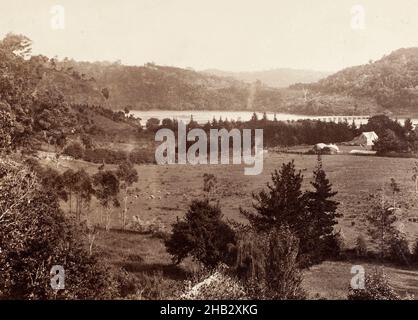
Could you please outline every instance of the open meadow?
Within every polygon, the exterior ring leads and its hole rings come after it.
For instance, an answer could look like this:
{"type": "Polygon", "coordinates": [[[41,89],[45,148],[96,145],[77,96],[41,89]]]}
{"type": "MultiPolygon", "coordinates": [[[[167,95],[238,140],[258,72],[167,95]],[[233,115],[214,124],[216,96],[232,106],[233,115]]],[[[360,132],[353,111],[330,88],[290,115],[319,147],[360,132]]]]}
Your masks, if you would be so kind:
{"type": "MultiPolygon", "coordinates": [[[[130,223],[149,224],[156,225],[164,232],[169,232],[172,224],[186,212],[191,200],[203,196],[203,174],[208,173],[216,176],[218,184],[216,191],[225,218],[245,223],[245,219],[239,212],[240,207],[250,209],[252,202],[252,192],[260,191],[270,180],[270,174],[284,163],[294,160],[297,168],[301,170],[304,176],[303,189],[309,189],[313,171],[317,163],[317,156],[270,152],[264,155],[264,172],[257,176],[245,176],[243,165],[139,165],[135,167],[138,171],[139,181],[132,186],[133,194],[129,197],[128,215],[130,223]]],[[[346,249],[353,248],[357,237],[367,235],[364,215],[378,199],[376,195],[383,187],[390,198],[389,185],[390,179],[394,178],[400,186],[401,191],[395,199],[401,208],[398,213],[399,221],[412,244],[418,229],[418,223],[410,220],[418,218],[418,198],[412,178],[413,159],[340,154],[322,156],[323,166],[334,188],[338,193],[336,198],[340,203],[338,210],[342,215],[337,228],[341,233],[346,249]]],[[[112,231],[99,233],[96,246],[115,267],[121,267],[138,278],[140,283],[147,283],[146,287],[163,286],[165,290],[158,290],[159,296],[150,289],[144,293],[144,297],[164,298],[188,277],[197,266],[187,258],[179,267],[172,266],[162,239],[152,234],[121,231],[121,208],[112,208],[112,231]]],[[[353,264],[363,264],[358,261],[327,261],[305,272],[304,285],[312,298],[345,298],[351,276],[350,269],[353,264]]],[[[418,272],[411,270],[403,270],[390,265],[386,271],[392,276],[395,288],[401,293],[411,293],[418,294],[416,279],[418,272]]],[[[96,172],[99,165],[77,160],[60,160],[59,170],[84,168],[91,174],[96,172]]],[[[88,220],[99,222],[100,208],[93,198],[88,220]]],[[[367,264],[366,270],[374,268],[373,264],[367,264]]],[[[107,169],[115,169],[113,165],[106,165],[107,169]]],[[[68,204],[63,203],[64,208],[68,209],[68,204]]]]}

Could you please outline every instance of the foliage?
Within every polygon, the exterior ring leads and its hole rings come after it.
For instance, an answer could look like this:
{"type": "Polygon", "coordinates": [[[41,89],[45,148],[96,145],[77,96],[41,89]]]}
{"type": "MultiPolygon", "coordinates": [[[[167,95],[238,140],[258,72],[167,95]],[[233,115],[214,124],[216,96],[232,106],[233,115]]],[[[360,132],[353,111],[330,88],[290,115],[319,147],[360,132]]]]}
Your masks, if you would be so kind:
{"type": "Polygon", "coordinates": [[[417,238],[414,244],[411,258],[414,263],[417,263],[418,261],[418,238],[417,238]]]}
{"type": "Polygon", "coordinates": [[[368,229],[368,233],[372,241],[377,247],[380,254],[381,260],[389,256],[390,249],[391,243],[396,237],[398,233],[394,225],[397,220],[395,213],[395,209],[388,205],[383,199],[378,203],[374,203],[370,211],[367,213],[366,218],[368,229]]]}
{"type": "Polygon", "coordinates": [[[359,235],[356,240],[356,244],[355,249],[357,256],[358,257],[363,258],[367,256],[368,251],[367,244],[365,238],[361,235],[359,235]]]}
{"type": "Polygon", "coordinates": [[[121,206],[118,197],[120,189],[120,183],[117,176],[113,171],[107,170],[101,170],[92,176],[93,184],[94,194],[98,200],[102,207],[105,212],[101,213],[104,214],[106,231],[110,229],[110,205],[117,207],[121,206]]]}
{"type": "Polygon", "coordinates": [[[124,205],[122,216],[122,227],[125,228],[126,224],[126,218],[128,207],[129,188],[133,183],[138,181],[138,173],[134,167],[130,162],[126,161],[118,166],[116,173],[118,177],[120,182],[122,182],[121,188],[123,189],[124,193],[123,201],[124,205]]]}
{"type": "MultiPolygon", "coordinates": [[[[125,66],[118,63],[95,62],[97,63],[79,62],[69,59],[65,59],[56,63],[61,72],[71,71],[80,74],[85,74],[89,81],[76,80],[89,88],[78,100],[92,100],[97,104],[102,104],[105,100],[112,106],[128,106],[132,109],[141,110],[156,110],[160,109],[179,110],[241,110],[246,107],[250,108],[270,110],[281,107],[282,99],[281,90],[266,87],[261,84],[257,85],[254,96],[250,104],[248,100],[248,95],[251,85],[240,81],[215,76],[180,68],[150,64],[142,66],[125,66]],[[111,94],[107,95],[110,91],[106,88],[111,88],[111,94]],[[104,88],[99,90],[93,88],[104,88]]],[[[71,91],[68,85],[69,80],[56,81],[64,94],[71,91]]]]}
{"type": "Polygon", "coordinates": [[[265,230],[271,228],[276,225],[286,224],[295,229],[296,233],[302,232],[304,226],[306,211],[306,199],[301,189],[303,178],[301,171],[297,172],[293,161],[286,164],[282,164],[280,171],[275,170],[272,175],[272,184],[267,183],[267,190],[262,190],[259,194],[252,194],[255,201],[254,208],[257,212],[252,212],[244,210],[241,211],[257,229],[265,230]]]}
{"type": "Polygon", "coordinates": [[[64,148],[63,153],[64,154],[72,157],[75,159],[82,159],[84,155],[84,149],[81,144],[77,142],[74,142],[64,148]]]}
{"type": "Polygon", "coordinates": [[[404,235],[400,233],[396,233],[392,239],[391,240],[389,248],[389,256],[392,261],[401,265],[409,266],[411,259],[411,254],[408,241],[404,235]]]}
{"type": "Polygon", "coordinates": [[[83,160],[90,162],[97,163],[118,164],[122,163],[126,161],[128,156],[126,152],[119,150],[114,150],[102,148],[97,148],[95,149],[87,149],[84,151],[84,155],[83,160]]]}
{"type": "Polygon", "coordinates": [[[339,203],[331,199],[338,193],[332,190],[332,185],[329,181],[323,168],[321,157],[318,155],[318,163],[314,173],[314,178],[311,184],[315,191],[309,191],[305,194],[307,198],[307,218],[311,223],[308,230],[304,230],[309,236],[306,247],[301,247],[301,252],[307,252],[312,264],[314,262],[319,262],[327,258],[334,257],[339,254],[334,231],[334,226],[338,223],[337,218],[342,216],[336,212],[339,203]]]}
{"type": "Polygon", "coordinates": [[[206,272],[205,276],[200,276],[200,279],[194,281],[195,283],[189,282],[188,288],[185,289],[183,293],[180,294],[180,299],[189,300],[238,300],[249,299],[242,284],[232,276],[228,274],[227,269],[219,267],[214,270],[206,272]]]}
{"type": "Polygon", "coordinates": [[[53,169],[49,167],[45,168],[41,167],[39,164],[31,167],[31,170],[35,172],[40,182],[40,183],[47,192],[56,195],[60,200],[68,201],[68,191],[67,193],[68,188],[67,181],[63,178],[66,176],[61,175],[58,171],[53,169]]]}
{"type": "Polygon", "coordinates": [[[147,130],[154,131],[156,131],[158,128],[160,124],[160,120],[157,118],[151,118],[147,120],[146,125],[147,130]]]}
{"type": "Polygon", "coordinates": [[[127,229],[136,231],[137,232],[144,234],[150,234],[151,236],[165,240],[169,238],[171,234],[169,233],[165,224],[160,221],[156,219],[148,220],[143,220],[136,216],[135,216],[133,220],[130,224],[127,225],[127,229]]]}
{"type": "Polygon", "coordinates": [[[373,97],[381,107],[398,111],[413,110],[418,98],[418,78],[416,72],[418,61],[418,48],[404,48],[395,51],[379,60],[375,62],[359,66],[347,68],[313,84],[304,86],[311,90],[325,94],[337,94],[359,98],[366,97],[373,97]]]}
{"type": "Polygon", "coordinates": [[[272,184],[268,183],[266,189],[257,194],[253,195],[255,201],[253,205],[255,212],[240,209],[241,213],[245,215],[256,229],[262,231],[270,230],[275,227],[288,226],[300,241],[299,260],[304,267],[319,262],[328,257],[338,255],[335,236],[333,229],[339,216],[336,212],[338,203],[330,199],[337,193],[332,191],[332,186],[327,179],[320,160],[314,175],[314,180],[312,184],[314,191],[303,192],[301,189],[303,177],[300,171],[296,172],[294,161],[282,165],[280,171],[275,170],[272,176],[272,184]]]}
{"type": "Polygon", "coordinates": [[[230,245],[235,243],[235,236],[234,232],[229,225],[222,221],[222,217],[221,210],[218,204],[212,205],[207,198],[203,200],[193,200],[185,216],[184,220],[178,220],[173,226],[173,231],[171,236],[165,243],[167,250],[173,257],[174,263],[179,263],[188,256],[192,256],[196,260],[201,262],[206,266],[210,268],[216,267],[220,262],[224,262],[228,260],[228,249],[230,245]]]}
{"type": "Polygon", "coordinates": [[[348,299],[351,300],[400,300],[400,296],[396,293],[390,285],[389,286],[388,277],[381,271],[375,270],[370,274],[366,274],[365,281],[365,285],[364,289],[357,289],[349,288],[348,299]]]}
{"type": "Polygon", "coordinates": [[[115,293],[112,280],[105,266],[99,264],[95,257],[88,254],[84,248],[84,244],[80,236],[80,231],[69,221],[65,218],[59,207],[58,200],[54,194],[46,191],[40,184],[36,176],[25,167],[14,162],[2,160],[0,164],[0,190],[0,248],[0,298],[7,299],[98,299],[109,298],[115,293]],[[50,270],[53,265],[62,265],[66,271],[65,284],[65,290],[55,291],[50,288],[50,270]]]}
{"type": "Polygon", "coordinates": [[[379,136],[379,137],[375,142],[373,149],[377,151],[378,154],[384,154],[390,152],[403,152],[408,149],[406,143],[401,140],[392,130],[388,129],[386,129],[383,134],[379,136]]]}
{"type": "Polygon", "coordinates": [[[243,283],[246,291],[252,299],[301,299],[306,296],[302,288],[302,274],[299,268],[297,259],[299,242],[297,238],[293,235],[289,228],[282,226],[266,232],[260,232],[256,230],[244,230],[237,244],[236,272],[243,283]]]}
{"type": "Polygon", "coordinates": [[[126,162],[120,164],[117,169],[116,174],[121,182],[126,186],[121,186],[126,188],[130,186],[134,183],[138,181],[138,173],[131,162],[127,161],[124,161],[126,162]]]}

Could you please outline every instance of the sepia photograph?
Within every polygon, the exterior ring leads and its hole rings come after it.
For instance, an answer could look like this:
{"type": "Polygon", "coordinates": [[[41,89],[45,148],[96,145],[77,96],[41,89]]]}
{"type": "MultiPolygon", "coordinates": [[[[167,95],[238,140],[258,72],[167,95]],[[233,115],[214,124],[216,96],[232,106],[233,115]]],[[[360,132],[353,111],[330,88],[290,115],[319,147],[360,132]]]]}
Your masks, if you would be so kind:
{"type": "Polygon", "coordinates": [[[0,297],[1,301],[92,300],[157,301],[155,316],[179,316],[186,318],[220,315],[260,316],[264,301],[295,300],[418,300],[418,50],[416,1],[348,0],[122,0],[0,0],[0,297]]]}

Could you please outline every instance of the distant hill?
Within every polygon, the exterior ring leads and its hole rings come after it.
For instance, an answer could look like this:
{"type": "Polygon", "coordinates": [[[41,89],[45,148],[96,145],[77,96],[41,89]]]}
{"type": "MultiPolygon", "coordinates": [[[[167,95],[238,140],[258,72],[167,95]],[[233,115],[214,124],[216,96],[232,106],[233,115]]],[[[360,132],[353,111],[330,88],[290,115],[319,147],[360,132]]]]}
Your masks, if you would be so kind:
{"type": "Polygon", "coordinates": [[[348,68],[316,81],[309,83],[309,77],[319,78],[326,74],[299,70],[281,69],[257,73],[242,73],[236,74],[218,71],[197,72],[192,70],[147,63],[143,66],[125,66],[119,63],[99,62],[94,63],[82,62],[66,59],[56,62],[56,66],[47,73],[41,81],[46,87],[55,87],[61,91],[67,100],[77,103],[99,104],[115,110],[120,110],[127,106],[131,109],[142,110],[162,109],[167,110],[240,110],[282,112],[318,115],[355,115],[388,112],[394,114],[418,114],[418,48],[410,48],[397,50],[377,61],[364,65],[348,68]],[[301,81],[286,88],[271,87],[273,83],[279,87],[287,73],[287,83],[301,81]]]}
{"type": "Polygon", "coordinates": [[[303,84],[299,84],[291,86],[292,89],[309,90],[315,95],[336,95],[359,99],[373,99],[378,106],[394,114],[418,114],[418,48],[407,48],[397,50],[377,61],[368,64],[345,69],[315,83],[309,85],[303,84]]]}
{"type": "Polygon", "coordinates": [[[258,81],[260,81],[270,87],[284,88],[296,83],[308,83],[315,82],[331,74],[330,72],[325,72],[308,70],[304,70],[285,68],[281,68],[275,69],[261,71],[245,72],[231,72],[214,69],[203,70],[201,73],[231,78],[248,83],[252,83],[258,81]]]}
{"type": "Polygon", "coordinates": [[[250,84],[230,78],[214,76],[176,67],[161,66],[150,63],[143,66],[125,66],[118,63],[96,62],[77,62],[73,60],[66,59],[56,63],[57,74],[48,76],[50,84],[54,84],[61,89],[63,95],[78,103],[92,102],[96,101],[112,108],[119,109],[127,106],[132,109],[141,110],[161,109],[170,110],[268,110],[280,110],[282,103],[282,92],[278,89],[268,87],[262,84],[250,84]],[[73,78],[69,80],[68,75],[73,78]]]}
{"type": "Polygon", "coordinates": [[[323,94],[314,90],[316,83],[300,84],[294,85],[289,88],[276,88],[270,87],[260,81],[249,83],[229,77],[219,76],[206,73],[196,72],[192,70],[158,65],[151,63],[140,66],[126,66],[119,63],[101,62],[79,62],[68,59],[56,62],[55,66],[43,78],[41,83],[45,84],[45,88],[56,87],[69,102],[82,104],[86,103],[103,105],[114,110],[120,110],[126,107],[132,110],[239,110],[279,112],[318,115],[357,114],[374,113],[379,108],[373,99],[365,97],[352,97],[330,92],[323,94]]]}

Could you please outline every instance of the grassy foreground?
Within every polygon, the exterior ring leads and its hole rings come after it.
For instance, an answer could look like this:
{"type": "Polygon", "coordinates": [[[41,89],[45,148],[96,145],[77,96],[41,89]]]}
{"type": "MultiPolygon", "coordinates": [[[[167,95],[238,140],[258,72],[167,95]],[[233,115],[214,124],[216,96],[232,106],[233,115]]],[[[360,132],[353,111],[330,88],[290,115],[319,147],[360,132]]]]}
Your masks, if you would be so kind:
{"type": "MultiPolygon", "coordinates": [[[[252,202],[251,193],[261,190],[270,179],[270,172],[280,167],[282,163],[294,160],[296,165],[305,175],[304,188],[308,188],[316,162],[316,155],[304,155],[276,153],[271,152],[265,155],[263,173],[257,176],[244,176],[244,165],[172,165],[168,166],[150,165],[136,166],[139,176],[139,182],[133,185],[134,194],[130,199],[128,213],[129,221],[135,216],[142,221],[155,223],[169,231],[172,223],[184,214],[191,200],[200,197],[203,193],[203,173],[212,173],[217,177],[218,185],[217,192],[225,218],[245,222],[239,211],[239,207],[250,208],[252,202]]],[[[337,227],[342,233],[346,247],[354,247],[355,239],[361,234],[366,237],[365,213],[369,210],[373,200],[371,196],[384,186],[387,190],[391,178],[395,178],[400,185],[401,191],[396,200],[401,205],[400,222],[410,241],[414,240],[418,230],[418,223],[410,222],[411,218],[418,218],[418,198],[415,192],[412,176],[413,159],[390,158],[342,154],[323,156],[324,169],[338,194],[336,198],[340,203],[339,212],[343,214],[337,227]]],[[[150,287],[143,297],[160,298],[170,296],[170,292],[178,286],[182,286],[184,281],[196,267],[191,261],[185,261],[179,268],[171,266],[170,257],[165,250],[162,240],[150,235],[113,231],[108,233],[101,231],[96,245],[116,267],[120,267],[132,274],[150,287]],[[151,290],[157,285],[167,289],[151,290]]],[[[350,271],[353,264],[361,264],[366,267],[366,272],[373,265],[355,261],[351,262],[326,262],[305,272],[304,286],[312,298],[345,298],[352,275],[350,271]]],[[[386,269],[392,279],[394,287],[401,293],[418,294],[418,270],[403,270],[389,265],[386,269]]],[[[91,174],[96,172],[98,165],[80,161],[68,161],[62,160],[59,169],[74,168],[84,168],[91,174]]],[[[101,209],[93,199],[89,215],[89,219],[97,219],[101,209]]],[[[117,229],[120,225],[120,209],[113,209],[113,227],[117,229]]],[[[107,169],[113,169],[112,165],[107,165],[107,169]]]]}

